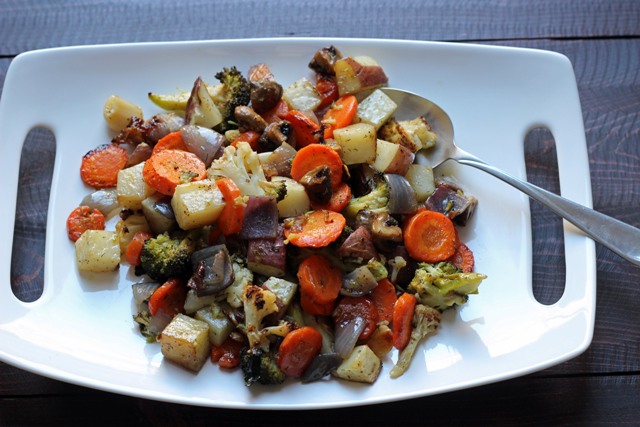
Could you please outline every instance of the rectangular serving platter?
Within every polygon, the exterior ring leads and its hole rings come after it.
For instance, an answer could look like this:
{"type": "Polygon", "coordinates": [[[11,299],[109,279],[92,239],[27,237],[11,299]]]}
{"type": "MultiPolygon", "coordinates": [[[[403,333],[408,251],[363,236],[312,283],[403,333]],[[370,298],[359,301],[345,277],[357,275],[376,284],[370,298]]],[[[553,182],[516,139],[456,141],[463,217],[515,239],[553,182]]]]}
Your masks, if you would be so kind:
{"type": "Polygon", "coordinates": [[[474,218],[461,232],[461,237],[476,254],[476,270],[489,276],[465,306],[445,312],[440,330],[421,344],[406,375],[390,380],[389,372],[398,355],[394,351],[383,360],[383,370],[375,384],[367,385],[332,379],[309,384],[289,381],[279,387],[245,386],[240,372],[224,372],[210,362],[196,375],[163,360],[158,344],[146,344],[134,325],[131,286],[137,279],[125,264],[115,273],[87,274],[76,270],[73,245],[66,236],[65,218],[91,190],[81,182],[78,171],[82,155],[98,145],[109,142],[112,136],[102,117],[102,105],[112,93],[141,105],[147,118],[160,111],[147,99],[147,92],[169,93],[190,89],[196,76],[210,82],[222,67],[234,65],[246,73],[250,66],[264,61],[284,86],[302,77],[313,78],[307,64],[317,49],[333,43],[345,55],[368,55],[376,59],[389,77],[389,85],[421,94],[442,106],[452,118],[459,146],[515,176],[525,179],[524,140],[528,131],[541,125],[551,130],[555,139],[562,196],[591,207],[591,194],[585,137],[575,76],[569,59],[553,52],[515,48],[413,41],[362,39],[307,39],[285,38],[86,46],[50,49],[20,54],[10,65],[0,103],[0,168],[5,171],[4,205],[0,213],[1,248],[0,281],[0,360],[26,370],[67,382],[126,395],[192,405],[249,409],[312,409],[364,405],[401,400],[467,388],[524,375],[565,361],[585,351],[592,339],[595,305],[595,251],[593,242],[572,227],[565,224],[564,241],[567,274],[563,296],[551,306],[538,303],[532,293],[532,250],[529,204],[527,197],[482,172],[448,163],[438,172],[452,174],[480,202],[474,218]],[[28,131],[37,125],[51,129],[56,139],[56,154],[48,216],[43,296],[33,303],[22,303],[11,293],[10,264],[21,148],[28,131]]]}

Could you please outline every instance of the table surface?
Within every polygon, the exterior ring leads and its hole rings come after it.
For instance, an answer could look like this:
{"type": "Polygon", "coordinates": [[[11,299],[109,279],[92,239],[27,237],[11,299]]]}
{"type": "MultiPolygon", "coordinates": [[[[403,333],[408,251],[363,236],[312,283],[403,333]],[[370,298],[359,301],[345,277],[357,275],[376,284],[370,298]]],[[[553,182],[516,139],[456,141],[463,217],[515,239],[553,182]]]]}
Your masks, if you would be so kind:
{"type": "MultiPolygon", "coordinates": [[[[640,2],[633,0],[532,1],[528,0],[408,0],[389,2],[370,0],[312,2],[307,0],[263,2],[252,0],[192,1],[188,3],[160,0],[131,1],[99,0],[42,1],[38,0],[0,0],[0,88],[13,57],[28,50],[69,45],[157,41],[269,37],[357,37],[449,41],[547,49],[565,54],[572,62],[577,79],[587,140],[594,209],[640,227],[640,2]]],[[[640,270],[597,244],[597,311],[593,341],[587,351],[574,359],[528,376],[462,391],[376,406],[305,412],[260,412],[192,407],[121,396],[59,382],[0,363],[0,425],[95,424],[116,425],[300,425],[370,425],[444,425],[607,425],[640,423],[640,285],[640,270]]],[[[48,131],[33,130],[24,144],[12,260],[12,289],[22,300],[37,300],[42,284],[46,215],[55,145],[48,131]]],[[[533,232],[534,290],[540,301],[553,301],[561,295],[565,272],[561,235],[562,221],[537,203],[532,203],[533,232]]],[[[528,180],[559,193],[555,152],[552,137],[543,131],[532,133],[525,142],[528,180]]]]}

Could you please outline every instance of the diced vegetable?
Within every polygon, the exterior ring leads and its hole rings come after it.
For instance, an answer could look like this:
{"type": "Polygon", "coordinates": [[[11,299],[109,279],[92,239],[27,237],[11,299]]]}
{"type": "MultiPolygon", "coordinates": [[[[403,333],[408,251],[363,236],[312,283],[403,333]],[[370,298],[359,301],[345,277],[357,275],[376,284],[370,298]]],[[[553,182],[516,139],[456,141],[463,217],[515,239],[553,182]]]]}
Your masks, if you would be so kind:
{"type": "Polygon", "coordinates": [[[379,357],[366,345],[361,345],[354,348],[350,355],[344,360],[334,373],[336,377],[356,382],[373,383],[377,378],[381,370],[382,364],[379,357]]]}
{"type": "Polygon", "coordinates": [[[160,335],[158,339],[161,344],[161,349],[163,356],[167,359],[195,372],[200,370],[209,356],[210,346],[208,327],[207,323],[182,314],[177,314],[160,335]]]}
{"type": "Polygon", "coordinates": [[[122,207],[129,209],[136,210],[142,209],[142,201],[153,194],[156,191],[146,183],[143,178],[143,174],[144,162],[131,167],[119,171],[117,179],[117,195],[118,201],[122,207]]]}
{"type": "Polygon", "coordinates": [[[342,160],[346,165],[350,165],[362,163],[373,163],[376,158],[376,152],[377,144],[376,131],[373,125],[365,123],[357,123],[340,129],[336,129],[333,134],[334,138],[342,149],[342,160]]]}
{"type": "Polygon", "coordinates": [[[127,127],[132,117],[143,118],[143,112],[141,107],[115,95],[111,95],[104,104],[103,113],[104,117],[109,127],[114,131],[118,132],[127,127]]]}
{"type": "Polygon", "coordinates": [[[181,184],[176,187],[171,203],[178,225],[185,230],[189,230],[212,224],[216,221],[224,208],[225,204],[222,194],[213,180],[206,180],[198,181],[185,184],[181,184]]]}
{"type": "Polygon", "coordinates": [[[96,272],[106,272],[118,269],[120,260],[120,248],[116,232],[101,230],[86,230],[75,243],[75,251],[78,268],[83,271],[96,272]]]}
{"type": "Polygon", "coordinates": [[[393,115],[397,108],[397,104],[381,90],[377,89],[364,99],[358,106],[354,121],[357,123],[362,122],[372,124],[377,130],[393,115]]]}
{"type": "Polygon", "coordinates": [[[322,100],[314,84],[305,78],[296,81],[284,89],[282,97],[289,105],[292,109],[301,111],[312,110],[318,107],[322,100]]]}

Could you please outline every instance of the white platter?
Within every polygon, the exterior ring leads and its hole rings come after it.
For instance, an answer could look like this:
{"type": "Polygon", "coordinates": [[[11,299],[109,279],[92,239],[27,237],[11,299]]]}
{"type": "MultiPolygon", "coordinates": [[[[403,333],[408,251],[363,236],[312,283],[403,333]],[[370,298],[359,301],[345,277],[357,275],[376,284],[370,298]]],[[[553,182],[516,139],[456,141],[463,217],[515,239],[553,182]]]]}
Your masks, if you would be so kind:
{"type": "Polygon", "coordinates": [[[595,304],[595,252],[593,242],[567,224],[564,229],[567,279],[563,296],[554,305],[542,305],[533,298],[529,200],[500,181],[470,168],[452,166],[451,170],[480,203],[475,217],[461,235],[476,254],[476,270],[490,276],[465,306],[446,313],[441,330],[421,345],[407,374],[393,381],[388,377],[397,353],[384,360],[384,369],[374,386],[333,380],[304,385],[291,381],[277,388],[246,388],[239,372],[225,373],[209,362],[197,376],[162,360],[158,345],[147,345],[132,321],[131,283],[136,279],[125,266],[117,273],[91,276],[79,274],[65,229],[66,216],[90,190],[81,183],[78,172],[82,154],[111,139],[102,117],[103,102],[114,93],[141,105],[148,117],[159,111],[147,100],[147,92],[173,92],[178,88],[189,90],[197,75],[213,82],[213,74],[225,66],[235,65],[244,72],[255,63],[266,62],[284,85],[311,74],[306,65],[317,49],[332,43],[348,55],[372,55],[382,65],[390,79],[390,85],[422,94],[442,106],[453,118],[458,145],[514,175],[525,179],[524,137],[535,126],[547,126],[555,137],[562,195],[586,206],[592,206],[586,145],[576,82],[570,61],[560,54],[524,49],[426,42],[346,39],[265,39],[72,47],[22,53],[10,65],[0,103],[0,168],[5,176],[0,223],[0,255],[0,360],[26,370],[71,383],[122,394],[193,405],[251,409],[311,409],[373,404],[452,391],[524,375],[567,360],[585,351],[592,339],[595,304]],[[17,301],[10,288],[10,264],[20,152],[25,136],[34,125],[50,128],[56,138],[57,148],[48,216],[43,296],[34,303],[17,301]]]}

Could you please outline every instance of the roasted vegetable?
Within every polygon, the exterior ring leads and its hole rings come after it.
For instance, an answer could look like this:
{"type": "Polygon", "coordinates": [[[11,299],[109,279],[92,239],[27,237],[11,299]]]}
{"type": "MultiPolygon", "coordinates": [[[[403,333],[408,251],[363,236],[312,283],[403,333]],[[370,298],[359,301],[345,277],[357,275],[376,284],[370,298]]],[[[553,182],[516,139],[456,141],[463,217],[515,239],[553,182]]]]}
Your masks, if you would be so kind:
{"type": "Polygon", "coordinates": [[[141,255],[141,262],[140,269],[151,278],[158,281],[162,281],[175,276],[184,276],[189,274],[191,270],[190,259],[191,255],[194,251],[195,245],[194,237],[190,234],[185,235],[175,234],[172,236],[168,233],[163,233],[154,238],[148,239],[144,244],[141,255]]]}
{"type": "Polygon", "coordinates": [[[215,99],[216,104],[222,116],[222,120],[220,124],[216,126],[216,130],[222,133],[229,129],[237,127],[235,123],[235,107],[249,104],[251,87],[249,82],[235,66],[228,68],[226,67],[214,76],[223,84],[223,89],[215,99]]]}
{"type": "Polygon", "coordinates": [[[272,352],[263,350],[259,348],[247,348],[242,351],[240,364],[244,377],[245,385],[250,386],[256,383],[266,385],[274,385],[281,384],[285,379],[285,375],[278,366],[276,357],[272,352]]]}
{"type": "Polygon", "coordinates": [[[355,217],[358,212],[362,210],[368,210],[374,212],[383,212],[388,210],[389,196],[389,186],[381,174],[379,175],[374,175],[372,181],[374,188],[368,193],[362,196],[352,198],[344,212],[347,217],[355,217]]]}
{"type": "Polygon", "coordinates": [[[416,271],[413,279],[408,286],[407,291],[412,293],[416,293],[418,298],[421,303],[441,311],[453,306],[464,304],[468,299],[468,294],[476,294],[481,283],[487,276],[483,274],[473,272],[469,273],[464,273],[452,264],[448,262],[442,262],[435,264],[421,263],[416,271]]]}

